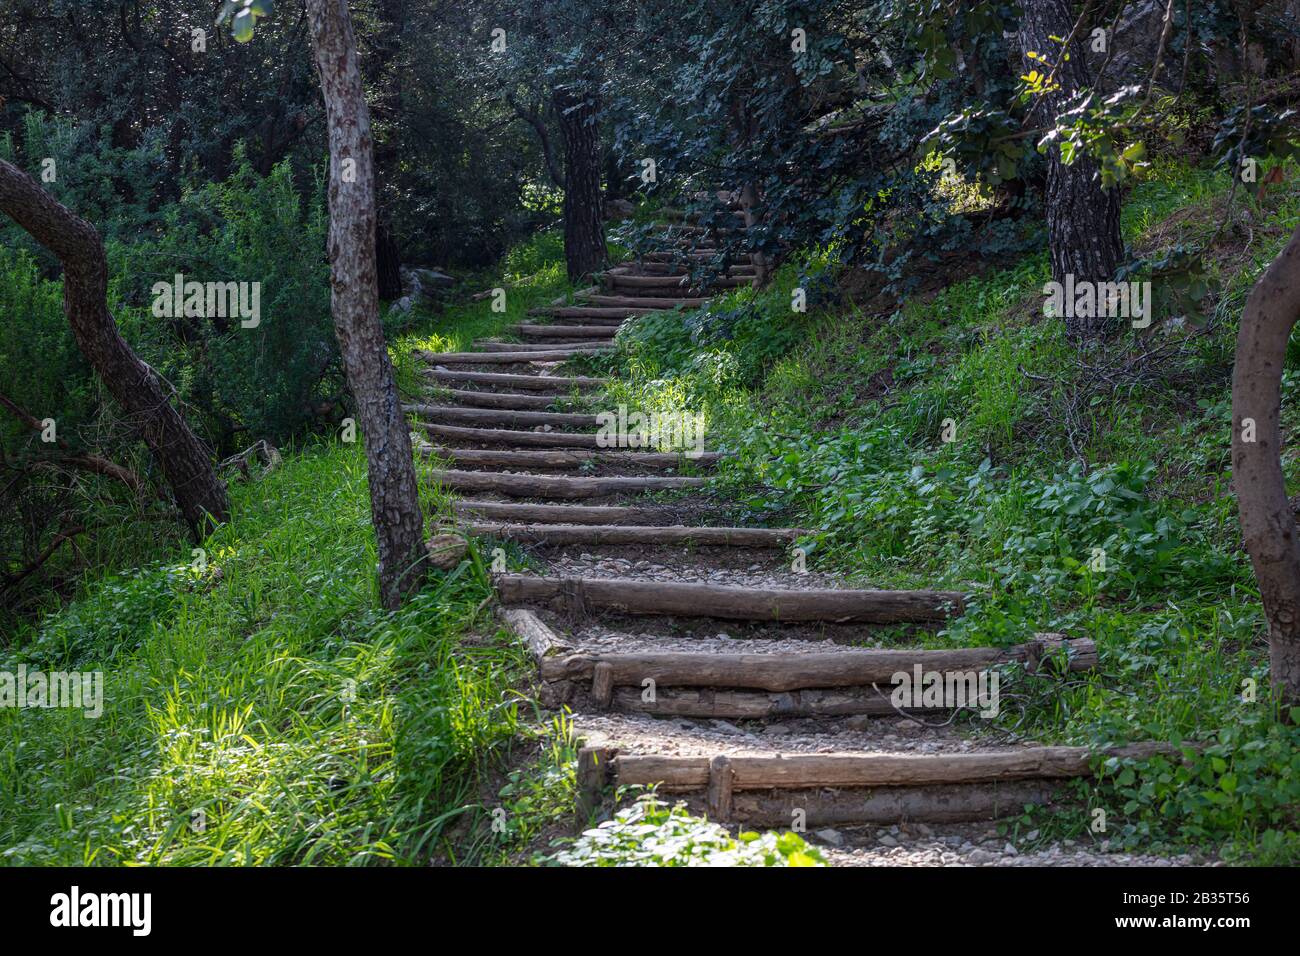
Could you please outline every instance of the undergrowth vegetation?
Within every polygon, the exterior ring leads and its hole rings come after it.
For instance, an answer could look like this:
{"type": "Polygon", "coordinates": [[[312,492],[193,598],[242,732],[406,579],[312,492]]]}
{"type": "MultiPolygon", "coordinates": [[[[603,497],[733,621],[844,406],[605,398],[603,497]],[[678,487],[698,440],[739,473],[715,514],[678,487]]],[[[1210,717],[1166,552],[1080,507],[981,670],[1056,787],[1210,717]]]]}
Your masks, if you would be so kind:
{"type": "MultiPolygon", "coordinates": [[[[1220,230],[1228,181],[1222,174],[1166,162],[1132,192],[1124,211],[1127,239],[1150,277],[1173,251],[1218,236],[1206,255],[1201,321],[1165,300],[1150,329],[1080,351],[1066,343],[1060,320],[1042,317],[1043,285],[1051,277],[1045,255],[1032,255],[1007,268],[987,270],[887,311],[870,314],[840,306],[791,310],[791,291],[834,269],[834,253],[791,257],[768,290],[733,292],[702,311],[646,317],[623,329],[615,365],[629,375],[621,397],[641,408],[685,407],[709,420],[709,444],[730,449],[717,481],[740,505],[739,521],[804,526],[809,569],[837,571],[866,586],[950,586],[974,595],[969,610],[927,641],[937,646],[1006,645],[1049,631],[1096,638],[1102,660],[1097,672],[1064,680],[1019,676],[1000,717],[982,733],[1097,745],[1151,739],[1206,746],[1187,760],[1108,767],[1086,802],[1109,813],[1105,833],[1090,831],[1091,817],[1077,812],[1035,813],[1017,829],[1129,847],[1196,846],[1263,862],[1300,858],[1294,815],[1300,799],[1300,731],[1277,721],[1268,704],[1265,628],[1230,494],[1229,381],[1235,324],[1248,290],[1300,217],[1300,191],[1293,187],[1250,209],[1252,226],[1220,230]]],[[[1286,422],[1295,424],[1296,372],[1285,377],[1286,422]]]]}

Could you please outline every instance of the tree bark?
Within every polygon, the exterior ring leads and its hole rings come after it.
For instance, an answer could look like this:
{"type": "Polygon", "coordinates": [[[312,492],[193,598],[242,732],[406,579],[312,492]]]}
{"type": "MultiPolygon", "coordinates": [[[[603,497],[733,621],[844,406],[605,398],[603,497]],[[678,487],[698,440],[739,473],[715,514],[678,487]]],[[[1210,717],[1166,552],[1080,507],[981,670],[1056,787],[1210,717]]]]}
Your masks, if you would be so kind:
{"type": "Polygon", "coordinates": [[[561,87],[554,92],[554,107],[561,135],[565,162],[563,215],[565,257],[569,279],[576,282],[604,267],[608,257],[603,228],[599,128],[597,117],[599,106],[594,95],[575,94],[561,87]]]}
{"type": "Polygon", "coordinates": [[[1251,558],[1269,626],[1271,683],[1283,705],[1300,705],[1300,546],[1295,515],[1287,496],[1281,461],[1280,398],[1282,372],[1290,333],[1300,316],[1300,227],[1255,286],[1243,312],[1237,343],[1233,382],[1233,483],[1237,496],[1244,545],[1251,558]]]}
{"type": "Polygon", "coordinates": [[[103,244],[95,228],[60,204],[23,171],[0,160],[0,208],[57,257],[63,266],[64,308],[79,348],[150,448],[196,541],[205,533],[209,525],[226,521],[230,512],[226,489],[215,473],[208,449],[169,402],[169,395],[158,375],[135,354],[121,335],[107,306],[107,264],[103,244]]]}
{"type": "MultiPolygon", "coordinates": [[[[1046,219],[1053,278],[1062,284],[1072,274],[1076,283],[1110,281],[1123,259],[1124,248],[1120,228],[1120,197],[1118,189],[1102,190],[1098,164],[1087,155],[1078,155],[1068,167],[1061,160],[1057,145],[1049,148],[1046,194],[1046,219]]],[[[1069,38],[1076,17],[1068,0],[1023,0],[1019,37],[1026,72],[1032,69],[1045,72],[1044,64],[1029,59],[1027,53],[1037,52],[1054,65],[1054,82],[1060,89],[1043,94],[1035,106],[1037,123],[1053,123],[1075,93],[1093,85],[1084,46],[1077,37],[1066,47],[1051,37],[1069,38]]],[[[1116,319],[1079,317],[1067,319],[1067,334],[1074,339],[1100,338],[1119,330],[1116,319]]]]}
{"type": "Polygon", "coordinates": [[[313,48],[326,109],[331,162],[329,188],[332,313],[348,383],[354,398],[366,449],[372,518],[377,539],[379,584],[383,606],[393,610],[420,582],[423,571],[423,525],[410,438],[395,384],[378,311],[376,252],[376,214],[371,131],[347,0],[307,0],[313,48]]]}

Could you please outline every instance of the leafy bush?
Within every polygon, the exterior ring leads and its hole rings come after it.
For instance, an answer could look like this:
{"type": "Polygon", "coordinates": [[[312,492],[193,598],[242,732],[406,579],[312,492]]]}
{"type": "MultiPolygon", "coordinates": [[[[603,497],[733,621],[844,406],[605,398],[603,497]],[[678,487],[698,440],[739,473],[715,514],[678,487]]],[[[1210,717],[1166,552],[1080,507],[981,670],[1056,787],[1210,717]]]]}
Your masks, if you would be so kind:
{"type": "Polygon", "coordinates": [[[820,851],[794,832],[766,833],[743,832],[734,838],[721,826],[690,814],[682,803],[671,806],[651,794],[641,796],[632,806],[619,810],[612,819],[584,832],[565,848],[539,861],[550,865],[571,866],[649,866],[653,867],[714,866],[817,866],[826,863],[820,851]]]}
{"type": "Polygon", "coordinates": [[[235,171],[227,180],[191,191],[166,212],[162,232],[130,247],[118,247],[117,288],[125,301],[135,307],[142,351],[160,361],[163,374],[181,388],[182,397],[205,413],[211,434],[224,438],[239,430],[251,438],[269,437],[280,440],[304,429],[316,414],[315,402],[339,400],[344,386],[332,327],[325,246],[328,228],[321,180],[306,199],[297,192],[288,163],[279,164],[267,178],[259,177],[240,153],[235,171]],[[244,329],[236,319],[155,319],[149,312],[154,282],[170,282],[179,271],[187,280],[260,283],[260,325],[244,329]]]}

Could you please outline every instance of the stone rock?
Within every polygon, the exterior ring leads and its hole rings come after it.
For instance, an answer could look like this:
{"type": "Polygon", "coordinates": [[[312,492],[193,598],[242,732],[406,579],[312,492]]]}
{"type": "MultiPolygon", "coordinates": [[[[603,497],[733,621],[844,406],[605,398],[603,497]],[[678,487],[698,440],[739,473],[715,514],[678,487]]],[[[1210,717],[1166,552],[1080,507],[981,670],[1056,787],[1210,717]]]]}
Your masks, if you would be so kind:
{"type": "Polygon", "coordinates": [[[440,570],[449,570],[456,567],[464,557],[467,551],[467,544],[464,538],[454,533],[440,533],[429,539],[426,544],[426,548],[431,565],[440,570]]]}
{"type": "Polygon", "coordinates": [[[996,855],[988,850],[980,849],[976,849],[967,856],[966,862],[975,866],[985,865],[993,863],[996,859],[996,855]]]}
{"type": "Polygon", "coordinates": [[[822,841],[830,845],[838,847],[843,845],[845,841],[844,836],[837,830],[830,828],[815,831],[815,835],[822,841]]]}

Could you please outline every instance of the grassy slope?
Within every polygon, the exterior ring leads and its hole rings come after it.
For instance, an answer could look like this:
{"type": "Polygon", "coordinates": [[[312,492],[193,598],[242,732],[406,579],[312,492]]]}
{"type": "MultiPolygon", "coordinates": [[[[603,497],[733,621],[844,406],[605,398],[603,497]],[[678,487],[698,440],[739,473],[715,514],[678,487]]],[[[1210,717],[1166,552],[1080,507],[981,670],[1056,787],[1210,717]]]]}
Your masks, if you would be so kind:
{"type": "MultiPolygon", "coordinates": [[[[837,310],[804,316],[790,313],[789,288],[809,281],[787,265],[772,292],[731,296],[713,320],[695,316],[643,322],[624,335],[623,366],[635,376],[626,397],[646,407],[689,406],[709,417],[714,438],[737,451],[722,477],[749,509],[748,518],[819,529],[810,564],[879,586],[956,585],[978,594],[973,610],[929,642],[939,645],[1006,644],[1049,629],[1094,636],[1103,652],[1100,672],[1064,686],[1021,682],[988,732],[1074,742],[1201,738],[1216,745],[1188,768],[1155,763],[1147,771],[1119,768],[1090,802],[1108,810],[1108,832],[1093,836],[1083,815],[1034,815],[1018,828],[1138,847],[1150,844],[1224,846],[1227,855],[1265,860],[1300,859],[1293,808],[1300,799],[1300,734],[1275,723],[1267,703],[1243,701],[1243,681],[1266,687],[1264,628],[1248,563],[1241,552],[1229,484],[1229,376],[1236,317],[1253,280],[1300,218],[1300,191],[1293,187],[1256,215],[1250,234],[1227,230],[1209,257],[1217,323],[1206,336],[1149,339],[1180,345],[1171,356],[1122,371],[1141,352],[1130,335],[1081,357],[1064,339],[1060,322],[1042,319],[1042,285],[1049,277],[1045,254],[966,280],[880,319],[837,310]],[[945,423],[955,427],[956,441],[942,441],[945,423]],[[769,369],[770,353],[786,356],[769,369]]],[[[1129,241],[1146,256],[1214,234],[1220,220],[1225,178],[1199,169],[1167,165],[1130,197],[1124,219],[1129,241]]],[[[1300,379],[1288,372],[1288,399],[1300,379]]]]}
{"type": "MultiPolygon", "coordinates": [[[[410,605],[395,615],[378,609],[363,453],[359,445],[324,441],[286,452],[283,466],[253,482],[232,485],[234,519],[204,542],[206,569],[201,572],[187,546],[160,539],[147,566],[86,582],[81,597],[0,649],[0,669],[103,670],[106,708],[99,720],[68,711],[0,709],[0,860],[10,863],[196,863],[205,864],[418,862],[439,852],[489,860],[557,815],[572,784],[560,728],[536,727],[528,699],[515,689],[527,672],[522,654],[481,608],[490,590],[477,555],[446,576],[438,574],[410,605]],[[536,735],[543,735],[540,769],[503,778],[523,743],[536,761],[536,735]],[[490,828],[495,791],[504,784],[508,824],[502,834],[490,828]]],[[[404,389],[420,387],[411,353],[416,348],[459,349],[569,289],[550,236],[512,253],[506,313],[494,313],[488,301],[455,307],[403,335],[393,349],[404,389]]],[[[430,528],[446,513],[447,501],[424,467],[421,493],[430,528]]]]}

